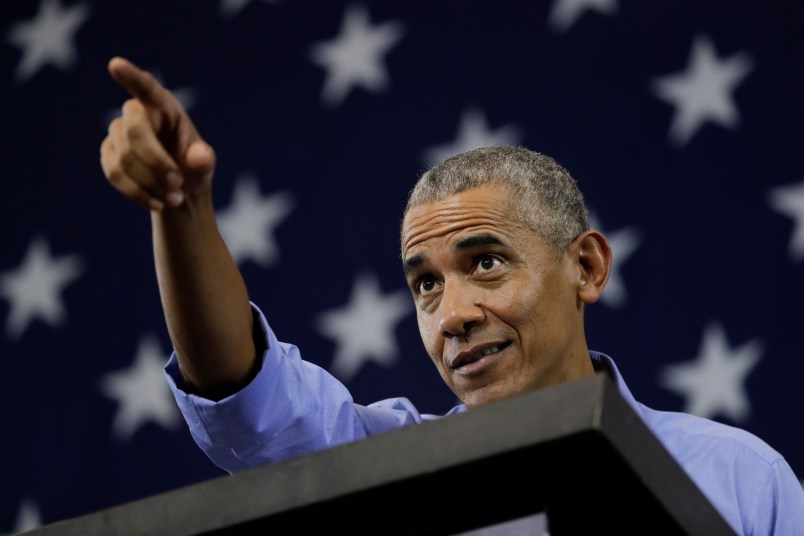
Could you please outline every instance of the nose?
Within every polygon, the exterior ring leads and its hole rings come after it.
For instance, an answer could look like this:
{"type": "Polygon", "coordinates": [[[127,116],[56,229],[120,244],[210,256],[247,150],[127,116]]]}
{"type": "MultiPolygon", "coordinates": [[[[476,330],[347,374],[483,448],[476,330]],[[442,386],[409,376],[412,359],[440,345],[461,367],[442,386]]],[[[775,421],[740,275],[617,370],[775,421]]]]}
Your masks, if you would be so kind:
{"type": "Polygon", "coordinates": [[[440,312],[439,329],[441,334],[446,338],[465,335],[474,326],[483,322],[485,318],[485,313],[469,285],[447,284],[444,290],[439,308],[440,312]]]}

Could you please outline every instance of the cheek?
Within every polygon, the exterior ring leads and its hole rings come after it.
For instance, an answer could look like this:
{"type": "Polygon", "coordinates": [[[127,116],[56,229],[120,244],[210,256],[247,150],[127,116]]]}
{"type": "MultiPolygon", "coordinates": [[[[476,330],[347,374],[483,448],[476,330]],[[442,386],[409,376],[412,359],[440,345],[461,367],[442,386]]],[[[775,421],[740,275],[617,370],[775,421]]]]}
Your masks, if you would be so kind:
{"type": "Polygon", "coordinates": [[[576,297],[567,281],[559,274],[553,274],[553,277],[533,282],[530,287],[526,287],[518,297],[517,304],[521,312],[519,321],[523,328],[523,336],[531,339],[529,343],[542,349],[566,338],[575,323],[577,315],[576,297]]]}
{"type": "Polygon", "coordinates": [[[434,317],[425,313],[417,309],[417,321],[421,338],[427,352],[433,360],[440,358],[441,354],[441,343],[438,334],[438,329],[435,324],[434,317]]]}
{"type": "Polygon", "coordinates": [[[517,285],[508,288],[499,297],[508,317],[513,324],[528,325],[541,322],[545,312],[546,293],[542,282],[537,280],[520,281],[517,285]]]}
{"type": "Polygon", "coordinates": [[[522,338],[529,344],[544,344],[561,326],[564,320],[566,304],[574,308],[574,299],[565,292],[563,283],[554,278],[546,279],[536,278],[521,282],[514,288],[502,295],[504,306],[505,321],[516,328],[522,338]]]}

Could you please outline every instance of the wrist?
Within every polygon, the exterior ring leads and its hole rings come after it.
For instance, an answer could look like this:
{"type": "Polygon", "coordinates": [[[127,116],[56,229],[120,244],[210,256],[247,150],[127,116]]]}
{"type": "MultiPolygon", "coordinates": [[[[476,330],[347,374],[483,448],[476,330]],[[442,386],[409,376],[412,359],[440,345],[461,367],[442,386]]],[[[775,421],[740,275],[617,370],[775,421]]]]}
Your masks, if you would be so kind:
{"type": "Polygon", "coordinates": [[[151,218],[153,223],[161,226],[178,227],[192,224],[191,227],[197,228],[200,221],[208,220],[214,221],[215,216],[214,205],[210,189],[207,188],[203,189],[197,189],[190,191],[183,191],[183,199],[180,205],[174,207],[166,206],[162,209],[157,211],[151,211],[151,218]]]}

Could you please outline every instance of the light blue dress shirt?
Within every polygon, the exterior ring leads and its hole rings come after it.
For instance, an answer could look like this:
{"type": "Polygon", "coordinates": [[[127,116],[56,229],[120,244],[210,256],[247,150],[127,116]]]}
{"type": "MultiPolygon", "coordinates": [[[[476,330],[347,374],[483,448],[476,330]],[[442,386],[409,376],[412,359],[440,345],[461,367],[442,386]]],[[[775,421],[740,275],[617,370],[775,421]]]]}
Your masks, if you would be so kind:
{"type": "MultiPolygon", "coordinates": [[[[185,392],[175,353],[166,366],[168,381],[195,441],[220,468],[232,472],[335,446],[409,425],[441,418],[445,415],[421,414],[407,398],[392,398],[365,406],[354,403],[348,390],[325,370],[302,359],[296,347],[277,340],[261,311],[255,307],[267,345],[261,370],[247,386],[233,395],[216,402],[185,392]]],[[[738,534],[790,536],[804,535],[804,491],[789,465],[782,456],[757,437],[743,430],[687,414],[653,410],[635,400],[611,358],[601,353],[590,352],[596,370],[608,370],[626,402],[634,409],[738,534]]],[[[466,406],[458,405],[446,415],[467,411],[466,406]]]]}

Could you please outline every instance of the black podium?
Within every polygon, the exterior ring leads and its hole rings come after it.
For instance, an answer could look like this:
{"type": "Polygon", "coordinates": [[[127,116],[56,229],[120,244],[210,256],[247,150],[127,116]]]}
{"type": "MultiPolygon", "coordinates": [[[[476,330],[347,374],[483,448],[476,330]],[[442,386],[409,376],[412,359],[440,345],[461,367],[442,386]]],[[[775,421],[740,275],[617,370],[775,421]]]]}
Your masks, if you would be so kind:
{"type": "Polygon", "coordinates": [[[707,535],[734,534],[732,530],[619,394],[606,375],[600,375],[508,399],[464,413],[297,458],[222,477],[36,529],[27,534],[68,536],[111,535],[291,534],[454,535],[541,513],[546,514],[550,536],[597,534],[645,535],[670,534],[707,535]]]}

